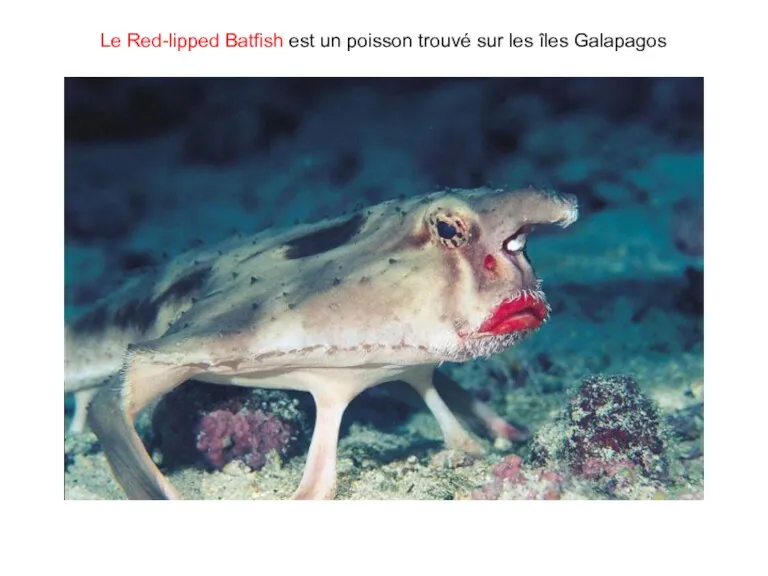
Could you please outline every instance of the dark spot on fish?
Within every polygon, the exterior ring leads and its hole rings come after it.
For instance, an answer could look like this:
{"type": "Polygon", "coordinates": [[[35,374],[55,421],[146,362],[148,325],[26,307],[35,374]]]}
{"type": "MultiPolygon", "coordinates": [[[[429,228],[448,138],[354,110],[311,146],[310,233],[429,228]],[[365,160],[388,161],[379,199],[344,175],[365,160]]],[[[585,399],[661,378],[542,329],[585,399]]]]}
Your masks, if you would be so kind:
{"type": "Polygon", "coordinates": [[[287,292],[283,292],[283,297],[286,297],[290,294],[287,292]]]}
{"type": "Polygon", "coordinates": [[[290,304],[288,304],[288,309],[292,310],[295,309],[296,305],[292,303],[290,304]]]}
{"type": "Polygon", "coordinates": [[[341,280],[337,277],[333,279],[333,286],[337,286],[341,284],[341,280]]]}
{"type": "Polygon", "coordinates": [[[258,278],[251,276],[250,280],[250,284],[252,285],[258,281],[258,278]]]}
{"type": "MultiPolygon", "coordinates": [[[[155,323],[159,314],[161,306],[170,301],[176,301],[189,297],[199,291],[204,285],[210,274],[210,268],[196,270],[179,279],[166,289],[161,295],[154,299],[146,298],[134,298],[123,304],[114,314],[112,321],[116,327],[124,329],[132,327],[144,332],[155,323]]],[[[89,324],[96,330],[94,319],[102,322],[101,328],[106,327],[106,308],[99,312],[94,310],[94,315],[89,321],[86,317],[75,328],[81,329],[89,324]],[[100,318],[98,314],[104,314],[104,318],[100,318]]],[[[196,299],[192,296],[194,304],[196,299]]]]}
{"type": "Polygon", "coordinates": [[[223,252],[222,250],[218,250],[218,254],[219,256],[223,256],[223,252]]]}
{"type": "Polygon", "coordinates": [[[256,311],[259,307],[259,304],[254,302],[253,304],[252,302],[252,310],[256,311]]]}
{"type": "Polygon", "coordinates": [[[238,273],[233,271],[232,274],[232,278],[235,279],[238,277],[238,273]]]}
{"type": "Polygon", "coordinates": [[[169,300],[176,300],[191,296],[202,288],[210,276],[211,268],[209,267],[193,271],[177,280],[170,286],[157,298],[156,302],[159,305],[169,300]]]}
{"type": "Polygon", "coordinates": [[[359,213],[342,222],[293,239],[286,243],[286,259],[296,259],[312,256],[333,250],[346,244],[359,233],[366,221],[366,217],[359,213]]]}
{"type": "Polygon", "coordinates": [[[389,264],[394,264],[398,261],[396,259],[392,258],[389,259],[389,264]]]}
{"type": "Polygon", "coordinates": [[[156,301],[136,298],[129,301],[115,312],[114,322],[117,327],[125,329],[133,327],[141,331],[146,331],[156,321],[159,311],[159,299],[156,301]]]}
{"type": "Polygon", "coordinates": [[[362,276],[359,281],[360,284],[366,284],[370,282],[370,278],[367,276],[362,276]]]}
{"type": "Polygon", "coordinates": [[[196,248],[204,245],[204,242],[199,238],[194,238],[190,243],[191,247],[196,248]]]}
{"type": "Polygon", "coordinates": [[[197,303],[198,299],[194,297],[193,298],[192,296],[191,301],[193,305],[197,303]]]}

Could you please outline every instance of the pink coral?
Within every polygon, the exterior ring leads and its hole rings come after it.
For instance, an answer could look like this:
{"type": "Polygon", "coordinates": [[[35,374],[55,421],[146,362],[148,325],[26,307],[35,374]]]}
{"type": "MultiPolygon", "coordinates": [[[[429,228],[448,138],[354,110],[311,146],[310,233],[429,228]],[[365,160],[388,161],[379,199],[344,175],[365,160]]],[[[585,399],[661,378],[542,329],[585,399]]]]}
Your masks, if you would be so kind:
{"type": "Polygon", "coordinates": [[[545,468],[527,468],[519,456],[512,454],[507,456],[492,468],[490,480],[472,492],[471,498],[477,500],[497,500],[501,498],[557,500],[561,498],[565,479],[560,472],[545,468]]]}
{"type": "Polygon", "coordinates": [[[197,448],[211,466],[219,469],[234,459],[240,458],[252,469],[257,470],[264,466],[268,454],[274,450],[282,453],[291,438],[291,428],[284,422],[275,416],[259,411],[242,410],[236,413],[221,409],[206,414],[199,424],[197,436],[197,448]]]}
{"type": "Polygon", "coordinates": [[[519,479],[520,471],[522,463],[522,459],[518,456],[514,454],[510,454],[503,460],[493,468],[492,473],[494,477],[500,481],[508,480],[513,481],[519,479]]]}

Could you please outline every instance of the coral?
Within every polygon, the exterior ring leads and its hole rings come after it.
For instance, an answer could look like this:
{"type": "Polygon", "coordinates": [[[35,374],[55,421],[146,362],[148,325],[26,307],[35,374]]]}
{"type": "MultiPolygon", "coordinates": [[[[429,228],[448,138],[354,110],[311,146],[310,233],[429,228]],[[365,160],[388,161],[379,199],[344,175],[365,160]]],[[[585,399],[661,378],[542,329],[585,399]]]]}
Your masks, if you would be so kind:
{"type": "Polygon", "coordinates": [[[291,437],[291,427],[276,416],[259,411],[249,411],[245,409],[236,413],[226,410],[215,410],[205,415],[200,422],[196,445],[210,465],[219,469],[236,458],[242,458],[243,462],[253,469],[258,470],[265,464],[267,455],[274,450],[280,453],[284,451],[291,437]]]}
{"type": "Polygon", "coordinates": [[[511,454],[494,467],[491,474],[497,479],[502,480],[515,480],[519,476],[522,463],[522,459],[518,456],[514,454],[511,454]]]}
{"type": "Polygon", "coordinates": [[[219,469],[235,459],[256,470],[265,464],[267,455],[274,450],[283,456],[288,457],[303,449],[309,429],[304,410],[299,407],[298,400],[280,391],[246,390],[232,387],[190,382],[169,394],[160,402],[152,417],[152,445],[156,458],[161,458],[163,467],[168,468],[188,466],[202,463],[210,468],[219,469]]]}
{"type": "Polygon", "coordinates": [[[591,484],[594,490],[616,497],[643,497],[651,494],[668,479],[669,462],[668,449],[668,430],[655,404],[643,394],[636,381],[625,375],[594,375],[585,379],[571,398],[554,424],[538,432],[531,445],[531,460],[534,465],[564,470],[576,478],[582,478],[591,484]]]}
{"type": "Polygon", "coordinates": [[[478,500],[517,499],[557,500],[561,498],[564,481],[563,475],[555,470],[544,468],[530,468],[525,466],[522,459],[513,453],[503,459],[492,468],[489,481],[471,493],[471,498],[478,500]]]}
{"type": "Polygon", "coordinates": [[[612,376],[593,376],[586,378],[566,409],[565,416],[568,423],[568,432],[565,448],[568,460],[573,470],[591,478],[606,474],[611,475],[624,468],[635,469],[644,477],[661,481],[666,475],[668,466],[665,437],[659,412],[650,399],[645,396],[632,378],[620,375],[612,376]]]}

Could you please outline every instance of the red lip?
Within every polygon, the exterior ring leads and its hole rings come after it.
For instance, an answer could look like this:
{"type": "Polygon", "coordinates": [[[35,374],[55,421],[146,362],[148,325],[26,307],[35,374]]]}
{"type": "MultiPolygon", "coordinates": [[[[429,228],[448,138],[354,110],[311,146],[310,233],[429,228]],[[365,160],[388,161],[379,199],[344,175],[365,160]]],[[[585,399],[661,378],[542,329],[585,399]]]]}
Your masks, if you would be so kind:
{"type": "Polygon", "coordinates": [[[523,330],[538,328],[549,315],[545,301],[528,294],[524,294],[514,299],[503,301],[483,323],[478,332],[498,335],[523,330]]]}

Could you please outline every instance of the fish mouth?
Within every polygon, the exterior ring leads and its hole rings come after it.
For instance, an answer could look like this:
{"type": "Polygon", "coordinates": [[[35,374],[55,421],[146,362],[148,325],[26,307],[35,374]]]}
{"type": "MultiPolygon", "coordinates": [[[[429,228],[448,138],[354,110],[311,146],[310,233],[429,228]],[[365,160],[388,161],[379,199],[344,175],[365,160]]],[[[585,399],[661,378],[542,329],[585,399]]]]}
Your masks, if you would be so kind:
{"type": "Polygon", "coordinates": [[[537,329],[545,322],[549,314],[549,308],[544,298],[533,293],[526,291],[514,298],[503,300],[483,323],[477,331],[482,334],[502,335],[520,331],[537,329]]]}

